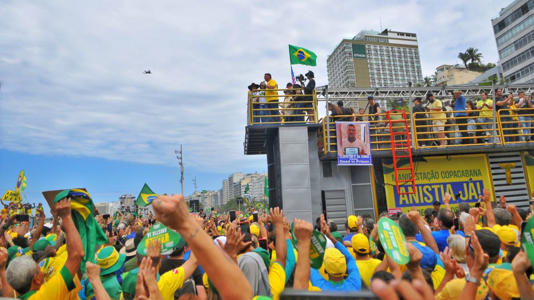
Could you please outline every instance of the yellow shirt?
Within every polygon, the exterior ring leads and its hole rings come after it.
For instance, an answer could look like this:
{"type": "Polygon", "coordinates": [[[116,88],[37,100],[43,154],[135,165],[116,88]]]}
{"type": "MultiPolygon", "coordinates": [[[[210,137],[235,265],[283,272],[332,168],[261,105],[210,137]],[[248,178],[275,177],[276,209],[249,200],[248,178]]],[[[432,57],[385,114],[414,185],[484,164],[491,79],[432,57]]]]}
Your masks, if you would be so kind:
{"type": "Polygon", "coordinates": [[[20,297],[22,299],[38,300],[41,299],[72,299],[70,292],[75,290],[78,285],[69,271],[65,266],[63,268],[42,285],[41,286],[38,291],[32,291],[25,294],[20,297]]]}
{"type": "Polygon", "coordinates": [[[284,268],[280,263],[275,261],[271,263],[271,265],[269,269],[268,276],[269,281],[273,300],[277,300],[284,289],[286,276],[284,268]]]}
{"type": "Polygon", "coordinates": [[[179,267],[169,271],[161,275],[158,283],[158,287],[161,293],[164,300],[174,300],[175,291],[182,287],[185,280],[185,272],[183,267],[179,267]]]}
{"type": "Polygon", "coordinates": [[[265,97],[268,103],[269,102],[278,101],[278,87],[277,83],[274,79],[270,79],[267,83],[268,87],[269,86],[275,87],[272,89],[267,89],[265,92],[265,97]]]}
{"type": "Polygon", "coordinates": [[[477,101],[476,107],[481,110],[479,113],[479,117],[482,118],[493,118],[493,109],[491,108],[486,107],[482,108],[483,105],[486,104],[492,106],[493,106],[493,101],[492,99],[488,99],[484,100],[481,99],[477,101]]]}
{"type": "Polygon", "coordinates": [[[54,275],[59,270],[63,267],[68,257],[68,254],[66,250],[66,245],[62,245],[57,251],[55,256],[46,258],[39,263],[40,268],[44,275],[46,281],[54,275]]]}
{"type": "Polygon", "coordinates": [[[429,103],[428,106],[428,107],[432,113],[430,115],[429,113],[430,119],[437,121],[441,121],[445,122],[446,118],[446,114],[442,111],[441,113],[438,111],[433,109],[438,109],[442,110],[442,103],[440,100],[435,99],[433,103],[429,103]]]}
{"type": "Polygon", "coordinates": [[[370,284],[370,280],[376,268],[381,262],[380,260],[372,258],[371,258],[367,260],[356,260],[356,265],[357,263],[359,273],[362,280],[369,288],[370,284]]]}

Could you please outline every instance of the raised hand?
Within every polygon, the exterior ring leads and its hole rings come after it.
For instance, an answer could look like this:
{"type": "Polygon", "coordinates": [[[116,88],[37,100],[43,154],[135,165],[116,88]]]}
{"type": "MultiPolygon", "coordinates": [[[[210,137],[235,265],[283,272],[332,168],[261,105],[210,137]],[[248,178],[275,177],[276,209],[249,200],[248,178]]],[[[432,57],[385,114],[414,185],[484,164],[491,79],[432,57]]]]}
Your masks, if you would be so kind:
{"type": "Polygon", "coordinates": [[[501,195],[499,201],[499,207],[504,209],[505,207],[506,209],[506,202],[507,200],[505,196],[503,195],[501,195]]]}
{"type": "Polygon", "coordinates": [[[277,224],[279,225],[283,225],[283,211],[278,207],[274,207],[276,208],[271,208],[270,211],[271,222],[276,226],[277,224]]]}
{"type": "Polygon", "coordinates": [[[100,269],[99,265],[87,261],[86,264],[86,272],[88,277],[90,281],[97,280],[99,280],[100,276],[100,269]]]}
{"type": "Polygon", "coordinates": [[[482,248],[478,240],[477,235],[473,232],[470,239],[470,243],[466,243],[466,262],[469,268],[470,274],[477,279],[481,278],[484,271],[487,267],[489,263],[489,258],[488,254],[484,253],[482,248]],[[469,244],[471,244],[473,250],[471,251],[469,244]]]}
{"type": "Polygon", "coordinates": [[[514,258],[511,264],[512,269],[514,273],[521,274],[525,273],[526,271],[531,265],[530,259],[529,259],[527,254],[523,251],[520,251],[514,258]]]}
{"type": "Polygon", "coordinates": [[[62,218],[69,217],[71,214],[71,208],[70,204],[71,200],[70,197],[68,197],[62,199],[55,204],[55,210],[58,216],[62,218]]]}
{"type": "Polygon", "coordinates": [[[152,205],[158,221],[174,230],[180,230],[184,225],[184,220],[190,218],[189,211],[184,199],[183,195],[161,195],[153,201],[152,205]]]}
{"type": "Polygon", "coordinates": [[[294,232],[295,236],[299,242],[302,240],[307,240],[311,239],[312,234],[313,230],[313,225],[310,223],[306,221],[299,219],[295,219],[294,222],[294,232]]]}

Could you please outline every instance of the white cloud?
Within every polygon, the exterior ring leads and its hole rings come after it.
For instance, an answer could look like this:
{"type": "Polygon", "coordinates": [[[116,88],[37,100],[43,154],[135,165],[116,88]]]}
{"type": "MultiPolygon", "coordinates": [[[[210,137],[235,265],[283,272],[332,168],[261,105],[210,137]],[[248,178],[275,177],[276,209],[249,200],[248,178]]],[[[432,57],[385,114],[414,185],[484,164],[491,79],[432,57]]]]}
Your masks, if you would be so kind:
{"type": "MultiPolygon", "coordinates": [[[[275,1],[267,2],[249,1],[189,2],[168,1],[148,2],[140,1],[95,1],[76,6],[74,2],[62,1],[33,2],[27,1],[1,2],[0,38],[0,148],[31,153],[89,156],[128,161],[159,164],[175,164],[172,150],[183,142],[187,156],[196,166],[221,171],[232,171],[244,165],[265,168],[264,157],[244,158],[242,145],[244,136],[246,87],[251,81],[260,81],[264,72],[271,72],[282,86],[289,78],[287,43],[296,44],[316,51],[319,57],[316,73],[318,84],[326,84],[326,58],[342,38],[350,38],[362,29],[378,29],[381,22],[385,28],[418,33],[424,75],[430,75],[439,64],[459,62],[456,54],[470,46],[478,48],[487,60],[495,62],[497,57],[490,19],[496,16],[502,5],[498,0],[456,1],[275,1]],[[148,67],[154,74],[142,74],[148,67]]],[[[296,73],[306,71],[305,67],[296,66],[296,73]]]]}

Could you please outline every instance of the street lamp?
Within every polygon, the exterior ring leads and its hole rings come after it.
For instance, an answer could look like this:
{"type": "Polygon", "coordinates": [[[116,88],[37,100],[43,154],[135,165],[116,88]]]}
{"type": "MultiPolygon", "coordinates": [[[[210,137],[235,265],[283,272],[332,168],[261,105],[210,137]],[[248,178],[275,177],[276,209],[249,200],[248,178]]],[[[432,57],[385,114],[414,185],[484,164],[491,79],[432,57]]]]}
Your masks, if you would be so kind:
{"type": "Polygon", "coordinates": [[[174,150],[176,157],[179,163],[180,169],[180,173],[181,177],[180,178],[181,190],[181,194],[185,193],[184,192],[183,185],[183,178],[184,170],[183,161],[183,157],[182,144],[180,144],[180,150],[174,150]]]}

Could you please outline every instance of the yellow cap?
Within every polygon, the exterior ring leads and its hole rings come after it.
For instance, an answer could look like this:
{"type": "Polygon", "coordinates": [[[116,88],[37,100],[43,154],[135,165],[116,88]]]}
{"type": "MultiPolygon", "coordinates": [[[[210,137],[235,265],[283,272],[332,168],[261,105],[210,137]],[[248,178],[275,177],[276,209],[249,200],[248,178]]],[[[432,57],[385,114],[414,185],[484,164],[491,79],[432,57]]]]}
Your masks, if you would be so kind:
{"type": "Polygon", "coordinates": [[[504,244],[508,246],[513,246],[517,247],[519,246],[518,239],[518,234],[512,227],[506,226],[500,226],[500,228],[495,232],[503,244],[504,244]]]}
{"type": "Polygon", "coordinates": [[[347,219],[347,223],[349,228],[354,230],[357,229],[358,217],[354,215],[349,215],[347,219]]]}
{"type": "Polygon", "coordinates": [[[516,281],[512,271],[506,269],[494,268],[489,272],[487,282],[488,286],[495,294],[499,299],[505,300],[509,300],[513,298],[519,298],[520,296],[516,281]]]}
{"type": "Polygon", "coordinates": [[[352,246],[353,250],[360,254],[368,254],[370,250],[368,238],[363,234],[359,233],[360,234],[355,234],[352,238],[351,243],[352,241],[352,246]]]}
{"type": "Polygon", "coordinates": [[[341,275],[345,274],[347,268],[346,261],[344,256],[338,249],[334,248],[326,248],[324,255],[324,259],[323,261],[326,272],[331,275],[341,275]]]}
{"type": "MultiPolygon", "coordinates": [[[[447,282],[445,286],[440,293],[436,295],[436,299],[445,300],[453,300],[459,299],[462,292],[464,288],[466,283],[465,279],[461,278],[457,278],[447,282]]],[[[478,288],[475,298],[476,300],[480,300],[485,299],[488,292],[488,289],[483,280],[481,284],[478,288]]]]}
{"type": "Polygon", "coordinates": [[[250,227],[250,232],[251,234],[257,236],[255,237],[259,237],[260,233],[260,229],[258,225],[254,224],[251,224],[250,227]]]}

